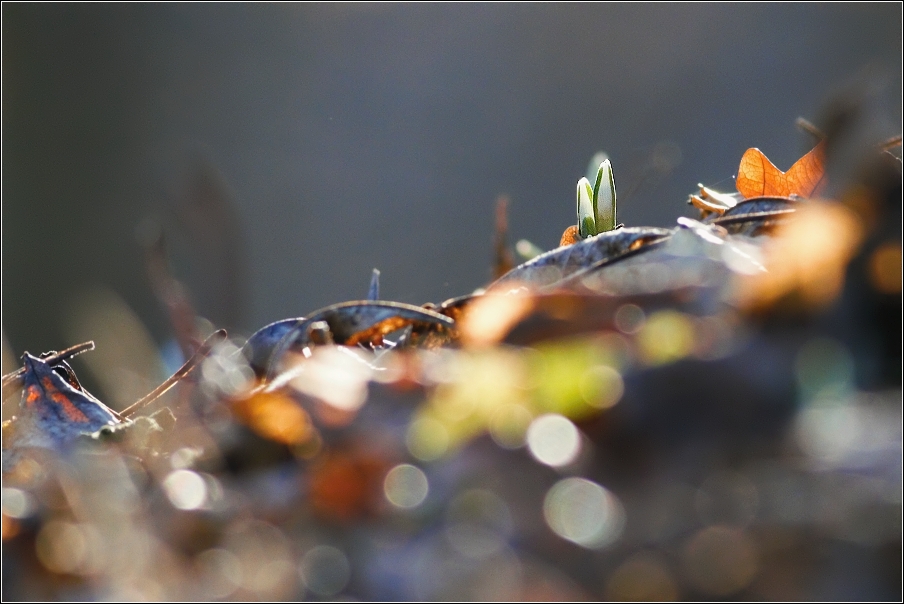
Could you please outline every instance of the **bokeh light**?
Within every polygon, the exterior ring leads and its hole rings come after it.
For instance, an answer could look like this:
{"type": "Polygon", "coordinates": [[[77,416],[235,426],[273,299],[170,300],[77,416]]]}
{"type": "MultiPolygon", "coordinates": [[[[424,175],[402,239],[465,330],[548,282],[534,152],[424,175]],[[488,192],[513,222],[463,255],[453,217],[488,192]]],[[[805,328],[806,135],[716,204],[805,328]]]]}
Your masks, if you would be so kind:
{"type": "Polygon", "coordinates": [[[609,334],[598,338],[572,338],[543,343],[535,348],[534,352],[523,356],[528,371],[526,376],[532,386],[530,390],[531,400],[538,410],[557,413],[573,419],[583,418],[594,415],[611,401],[620,397],[621,379],[603,366],[617,371],[624,361],[625,352],[622,346],[622,336],[618,334],[609,334]]]}
{"type": "Polygon", "coordinates": [[[308,413],[292,398],[283,392],[259,392],[246,399],[239,400],[232,406],[236,415],[254,431],[266,438],[289,445],[303,444],[313,437],[314,429],[308,413]]]}
{"type": "Polygon", "coordinates": [[[449,434],[443,423],[430,417],[421,417],[411,422],[406,433],[406,442],[408,450],[413,456],[422,461],[432,461],[442,456],[449,447],[449,434]]]}
{"type": "Polygon", "coordinates": [[[204,505],[207,499],[207,486],[204,480],[198,473],[184,469],[171,472],[164,480],[162,484],[167,496],[176,508],[184,510],[192,510],[200,508],[204,505]]]}
{"type": "Polygon", "coordinates": [[[900,242],[890,242],[883,244],[872,253],[869,260],[869,274],[870,282],[875,289],[886,294],[899,294],[902,290],[902,247],[900,242]]]}
{"type": "Polygon", "coordinates": [[[800,349],[795,360],[796,375],[804,400],[820,399],[835,399],[848,395],[852,389],[854,380],[854,363],[850,352],[836,340],[824,336],[807,341],[800,349]]]}
{"type": "Polygon", "coordinates": [[[298,572],[291,547],[283,531],[270,523],[259,520],[246,520],[232,523],[225,532],[222,547],[233,556],[217,554],[216,562],[220,572],[229,572],[237,560],[240,570],[231,576],[232,581],[239,584],[242,590],[257,599],[281,600],[290,598],[296,594],[298,585],[298,572]]]}
{"type": "Polygon", "coordinates": [[[203,451],[199,448],[191,447],[182,447],[173,452],[170,456],[170,464],[172,468],[176,470],[183,469],[187,469],[193,466],[196,461],[203,455],[203,451]]]}
{"type": "Polygon", "coordinates": [[[571,421],[559,414],[547,414],[536,418],[530,425],[527,431],[527,444],[530,452],[534,458],[544,464],[555,467],[564,466],[574,461],[580,452],[581,446],[580,433],[571,421]]]}
{"type": "Polygon", "coordinates": [[[571,477],[558,481],[547,493],[543,506],[544,516],[549,527],[559,536],[587,548],[597,549],[606,547],[617,541],[623,532],[626,520],[623,506],[616,496],[602,486],[583,478],[571,477]]]}
{"type": "Polygon", "coordinates": [[[528,428],[533,420],[531,412],[525,405],[517,403],[512,403],[499,406],[491,418],[489,428],[491,437],[499,446],[509,449],[519,448],[525,444],[525,439],[528,428]]]}
{"type": "Polygon", "coordinates": [[[319,346],[313,352],[310,359],[298,358],[296,362],[300,364],[301,374],[291,381],[292,388],[322,401],[341,411],[352,412],[357,411],[367,398],[367,384],[373,370],[366,361],[355,350],[332,346],[319,346]]]}
{"type": "Polygon", "coordinates": [[[637,344],[642,358],[647,364],[656,365],[670,363],[678,360],[688,355],[694,349],[694,325],[686,314],[671,310],[654,312],[647,320],[637,335],[637,344]]]}
{"type": "Polygon", "coordinates": [[[202,362],[201,372],[204,379],[203,386],[210,396],[234,396],[247,389],[254,378],[254,374],[245,357],[241,352],[240,347],[230,340],[226,340],[214,347],[212,354],[202,362]]]}
{"type": "Polygon", "coordinates": [[[869,467],[895,458],[900,452],[902,434],[898,407],[900,402],[883,401],[881,397],[861,397],[847,399],[830,404],[818,404],[805,407],[798,414],[794,423],[796,440],[801,449],[814,462],[823,467],[837,467],[858,468],[869,467]]]}
{"type": "Polygon", "coordinates": [[[31,496],[26,492],[20,489],[5,486],[2,490],[2,513],[6,516],[19,519],[26,518],[32,511],[34,505],[31,496]]]}
{"type": "Polygon", "coordinates": [[[231,551],[221,548],[213,548],[202,552],[196,556],[195,561],[201,572],[204,589],[212,598],[225,598],[237,590],[244,580],[241,562],[231,551]]]}
{"type": "Polygon", "coordinates": [[[637,304],[624,304],[618,308],[614,316],[614,322],[617,329],[622,332],[628,334],[632,334],[637,332],[642,327],[646,317],[644,312],[637,304]]]}
{"type": "Polygon", "coordinates": [[[384,481],[384,493],[388,501],[399,508],[409,509],[419,506],[427,497],[429,490],[429,484],[426,476],[422,470],[410,464],[401,464],[394,467],[388,472],[384,481]]]}
{"type": "Polygon", "coordinates": [[[621,398],[624,392],[624,384],[621,375],[618,370],[606,365],[596,365],[588,369],[581,378],[581,392],[586,404],[599,409],[606,409],[616,404],[621,398]]]}
{"type": "Polygon", "coordinates": [[[744,308],[766,308],[783,299],[796,296],[804,308],[822,308],[837,298],[844,283],[845,269],[859,246],[864,234],[864,226],[859,217],[848,207],[840,203],[823,200],[819,203],[802,205],[791,218],[777,227],[775,235],[762,247],[767,271],[748,275],[738,282],[737,300],[744,308]]]}
{"type": "Polygon", "coordinates": [[[103,552],[99,534],[96,529],[86,524],[55,520],[44,525],[36,537],[35,546],[38,558],[45,567],[54,572],[73,574],[89,574],[98,570],[103,561],[103,552]]]}

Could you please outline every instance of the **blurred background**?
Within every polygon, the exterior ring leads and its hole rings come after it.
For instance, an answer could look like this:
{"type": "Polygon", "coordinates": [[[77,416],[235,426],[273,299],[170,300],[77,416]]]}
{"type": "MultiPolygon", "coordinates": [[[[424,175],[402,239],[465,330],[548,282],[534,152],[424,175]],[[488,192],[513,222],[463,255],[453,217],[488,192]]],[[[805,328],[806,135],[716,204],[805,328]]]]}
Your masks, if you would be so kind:
{"type": "Polygon", "coordinates": [[[3,396],[3,600],[525,600],[898,600],[901,590],[901,153],[876,153],[876,143],[902,132],[902,13],[901,4],[629,5],[87,5],[3,4],[2,312],[4,374],[25,350],[37,353],[94,339],[98,348],[72,362],[84,384],[120,412],[157,386],[214,326],[231,330],[187,380],[116,428],[63,440],[80,431],[13,389],[3,396]],[[568,290],[523,299],[478,297],[459,319],[462,347],[372,352],[325,346],[286,353],[278,388],[248,390],[253,371],[236,352],[244,337],[267,323],[366,295],[373,267],[381,270],[382,298],[420,304],[469,293],[491,280],[496,199],[508,199],[509,244],[523,237],[548,250],[575,219],[575,184],[600,150],[612,158],[619,195],[619,220],[629,226],[674,226],[679,215],[701,216],[684,202],[700,183],[730,193],[742,153],[757,146],[783,170],[815,144],[794,125],[800,115],[827,131],[827,200],[803,201],[770,237],[715,237],[699,223],[581,280],[597,296],[568,290]]]}
{"type": "Polygon", "coordinates": [[[870,80],[879,130],[889,136],[901,131],[901,8],[898,3],[823,5],[201,5],[3,5],[2,324],[11,353],[59,349],[80,339],[104,339],[78,309],[104,304],[147,328],[147,346],[161,345],[173,336],[166,310],[152,293],[142,246],[163,232],[173,275],[184,284],[199,315],[244,335],[269,322],[365,295],[372,267],[382,270],[382,298],[421,304],[460,295],[486,284],[491,275],[494,201],[500,194],[509,196],[510,234],[550,249],[574,218],[574,184],[600,149],[612,158],[619,190],[619,220],[629,225],[673,226],[698,181],[730,192],[741,153],[758,146],[783,170],[813,143],[793,126],[798,115],[816,120],[827,99],[853,81],[870,80]]]}

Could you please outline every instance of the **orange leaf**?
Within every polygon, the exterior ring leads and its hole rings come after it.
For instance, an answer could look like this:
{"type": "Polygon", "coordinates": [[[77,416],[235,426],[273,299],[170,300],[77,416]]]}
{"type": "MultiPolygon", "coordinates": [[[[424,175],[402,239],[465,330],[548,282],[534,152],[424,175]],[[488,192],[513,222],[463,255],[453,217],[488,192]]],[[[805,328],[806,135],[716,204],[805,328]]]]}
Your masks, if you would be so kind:
{"type": "Polygon", "coordinates": [[[578,228],[577,226],[572,225],[564,231],[560,241],[560,247],[565,246],[572,245],[581,239],[579,235],[578,228]]]}
{"type": "Polygon", "coordinates": [[[798,195],[802,197],[810,197],[816,193],[824,183],[824,161],[825,143],[821,142],[802,157],[786,173],[780,170],[757,148],[748,149],[742,157],[736,181],[737,190],[746,198],[765,196],[783,196],[798,195]]]}

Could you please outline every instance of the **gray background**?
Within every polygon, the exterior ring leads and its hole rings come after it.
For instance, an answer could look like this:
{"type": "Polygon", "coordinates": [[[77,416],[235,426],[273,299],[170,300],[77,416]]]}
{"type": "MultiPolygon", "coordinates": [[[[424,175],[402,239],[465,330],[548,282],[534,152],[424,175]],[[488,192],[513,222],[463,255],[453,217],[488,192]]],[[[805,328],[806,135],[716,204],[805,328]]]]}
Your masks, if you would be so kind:
{"type": "Polygon", "coordinates": [[[885,85],[876,98],[888,136],[901,132],[901,4],[691,5],[44,5],[3,3],[2,321],[5,336],[16,355],[70,345],[64,324],[70,302],[90,287],[107,286],[125,299],[159,344],[172,336],[167,316],[148,285],[138,237],[156,223],[168,234],[173,272],[188,286],[200,314],[245,334],[272,320],[301,315],[327,304],[365,296],[372,267],[382,269],[383,298],[422,304],[466,293],[490,279],[494,198],[510,195],[510,234],[550,249],[574,217],[574,187],[596,150],[611,156],[620,193],[619,220],[629,225],[670,225],[689,209],[683,202],[699,180],[732,191],[732,178],[744,149],[756,145],[784,170],[813,142],[793,127],[796,116],[816,118],[825,101],[864,72],[885,85]],[[199,210],[205,200],[221,210],[213,215],[199,210]]]}

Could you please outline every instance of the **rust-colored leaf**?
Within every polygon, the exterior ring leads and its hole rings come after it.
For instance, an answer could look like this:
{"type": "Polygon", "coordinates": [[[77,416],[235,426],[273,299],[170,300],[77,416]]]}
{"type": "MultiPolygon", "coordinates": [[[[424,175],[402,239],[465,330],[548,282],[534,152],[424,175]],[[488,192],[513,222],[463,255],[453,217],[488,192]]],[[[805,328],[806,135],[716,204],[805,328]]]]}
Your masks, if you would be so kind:
{"type": "Polygon", "coordinates": [[[371,344],[377,346],[383,345],[383,336],[387,335],[395,331],[402,329],[411,324],[410,320],[397,316],[395,317],[390,317],[370,327],[351,335],[344,344],[348,346],[357,346],[361,344],[371,344]]]}
{"type": "Polygon", "coordinates": [[[560,241],[560,246],[567,246],[572,245],[583,239],[579,236],[578,226],[572,225],[564,231],[560,241]]]}
{"type": "Polygon", "coordinates": [[[245,355],[258,377],[272,376],[280,359],[285,352],[293,350],[298,351],[316,342],[311,337],[317,333],[311,330],[319,323],[325,323],[334,344],[353,346],[361,342],[379,344],[377,338],[410,324],[415,326],[425,323],[439,324],[448,328],[454,327],[454,321],[448,317],[432,311],[408,304],[385,301],[349,301],[320,309],[307,318],[302,317],[286,319],[268,325],[255,332],[248,340],[243,349],[245,355]]]}
{"type": "MultiPolygon", "coordinates": [[[[21,378],[23,387],[19,411],[15,424],[10,420],[10,439],[4,439],[4,446],[36,446],[63,449],[81,435],[94,433],[107,426],[114,426],[121,423],[120,416],[82,388],[70,367],[63,360],[52,366],[39,357],[35,357],[25,352],[22,357],[24,371],[21,378]]],[[[59,358],[57,354],[47,358],[59,358]]]]}
{"type": "MultiPolygon", "coordinates": [[[[48,365],[52,367],[70,358],[83,352],[92,350],[96,347],[93,341],[83,343],[73,346],[61,352],[46,353],[41,356],[41,360],[48,365]]],[[[4,400],[20,389],[23,383],[22,379],[27,370],[24,366],[20,368],[7,374],[2,377],[2,396],[4,400]]]]}
{"type": "Polygon", "coordinates": [[[825,172],[824,165],[825,143],[821,142],[801,158],[785,173],[780,170],[757,148],[748,149],[741,158],[736,181],[737,190],[746,198],[762,196],[783,196],[798,195],[802,197],[810,197],[817,193],[824,183],[825,172]]]}

